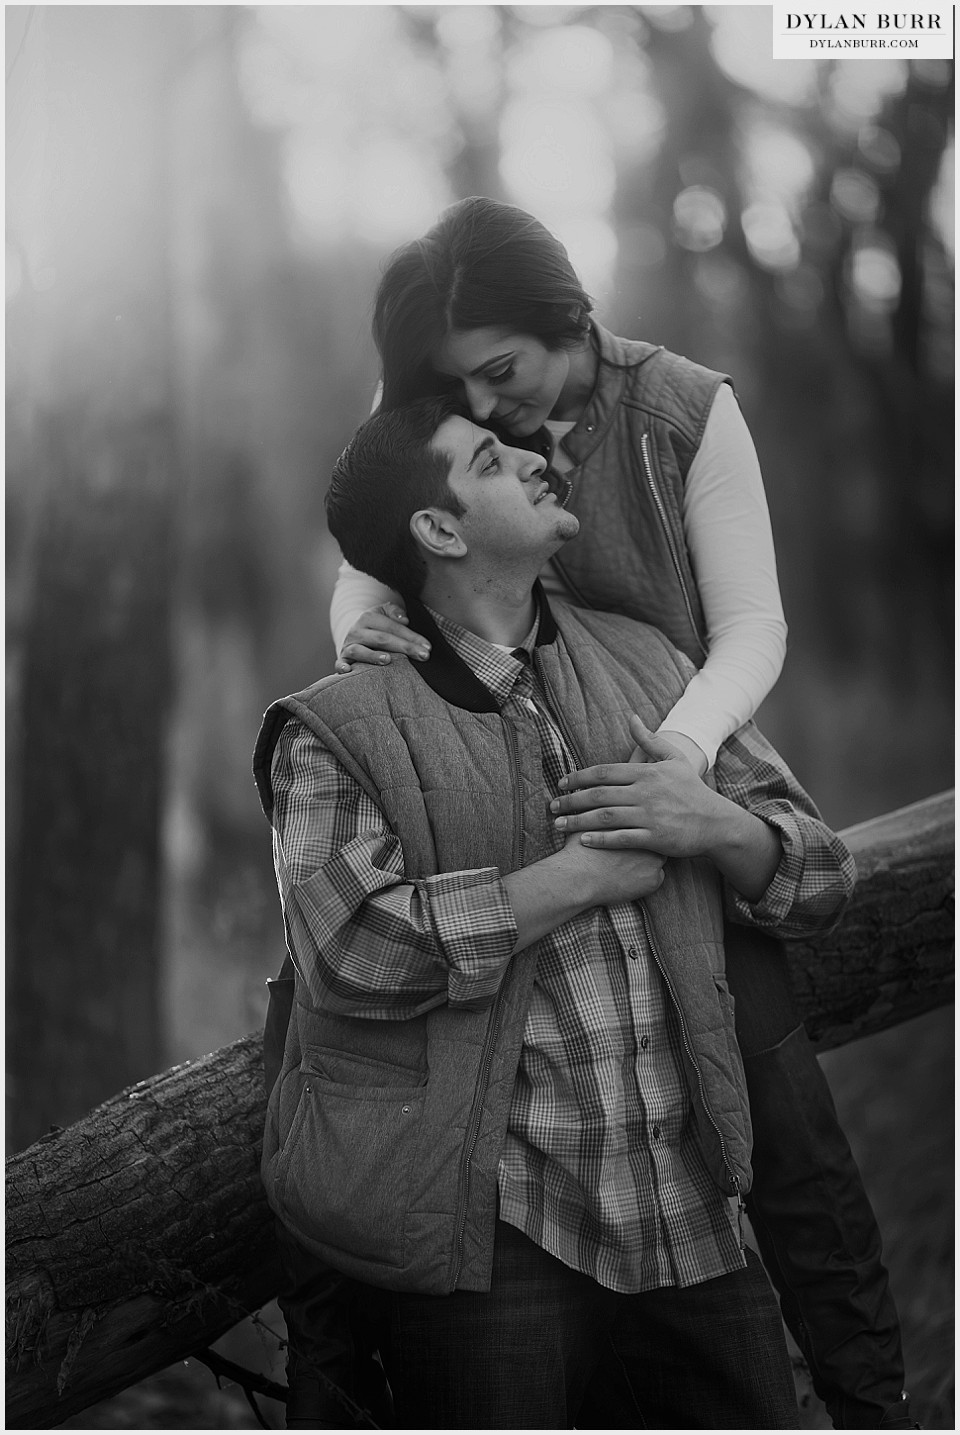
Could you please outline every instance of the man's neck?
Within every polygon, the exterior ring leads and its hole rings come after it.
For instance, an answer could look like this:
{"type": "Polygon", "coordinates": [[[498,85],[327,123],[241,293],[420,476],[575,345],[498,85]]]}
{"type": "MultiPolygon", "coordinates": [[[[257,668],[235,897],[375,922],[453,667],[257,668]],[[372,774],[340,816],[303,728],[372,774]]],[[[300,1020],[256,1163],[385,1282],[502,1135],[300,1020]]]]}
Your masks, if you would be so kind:
{"type": "Polygon", "coordinates": [[[420,596],[424,604],[488,642],[514,647],[520,644],[530,631],[536,612],[531,579],[523,583],[493,583],[450,582],[445,575],[430,574],[420,596]]]}

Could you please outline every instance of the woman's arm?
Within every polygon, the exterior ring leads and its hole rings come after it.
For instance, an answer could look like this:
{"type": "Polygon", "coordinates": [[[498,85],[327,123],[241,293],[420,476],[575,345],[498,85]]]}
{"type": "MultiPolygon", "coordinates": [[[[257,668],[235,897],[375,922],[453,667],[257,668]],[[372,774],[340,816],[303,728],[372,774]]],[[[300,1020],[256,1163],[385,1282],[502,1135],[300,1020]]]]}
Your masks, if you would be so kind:
{"type": "MultiPolygon", "coordinates": [[[[711,767],[721,744],[753,715],[781,672],[786,646],[786,630],[779,590],[771,527],[756,450],[731,389],[723,384],[714,401],[699,450],[688,474],[684,497],[684,529],[707,625],[708,658],[658,730],[667,737],[679,734],[702,751],[711,767]]],[[[685,744],[680,744],[688,758],[693,756],[685,744]]]]}
{"type": "Polygon", "coordinates": [[[342,559],[331,601],[330,618],[331,630],[338,655],[336,671],[348,671],[351,661],[371,663],[388,663],[392,652],[403,653],[412,658],[424,659],[429,655],[430,643],[409,629],[402,601],[398,594],[369,575],[359,571],[342,559]]]}

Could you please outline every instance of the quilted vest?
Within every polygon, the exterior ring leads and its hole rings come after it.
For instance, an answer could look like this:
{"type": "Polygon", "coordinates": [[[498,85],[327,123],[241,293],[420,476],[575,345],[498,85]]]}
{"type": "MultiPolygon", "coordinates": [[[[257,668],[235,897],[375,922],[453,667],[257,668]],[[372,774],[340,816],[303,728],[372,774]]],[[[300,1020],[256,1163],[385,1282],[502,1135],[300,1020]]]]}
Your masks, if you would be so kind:
{"type": "Polygon", "coordinates": [[[580,533],[553,559],[578,605],[619,613],[653,625],[665,633],[699,668],[706,657],[704,616],[683,532],[682,505],[685,479],[700,445],[713,398],[726,377],[650,343],[621,339],[594,323],[592,335],[600,360],[596,385],[587,407],[561,444],[576,467],[563,475],[569,489],[564,505],[581,519],[580,533]]]}
{"type": "MultiPolygon", "coordinates": [[[[337,1270],[379,1287],[435,1293],[489,1289],[496,1211],[497,1175],[537,959],[535,945],[511,959],[496,999],[479,1011],[443,1004],[412,1020],[391,1022],[332,1015],[315,1003],[299,972],[280,1074],[269,1097],[261,1174],[270,1204],[297,1239],[337,1270]]],[[[408,881],[444,872],[495,866],[505,875],[552,852],[537,733],[532,717],[501,713],[491,695],[443,638],[422,605],[410,604],[411,623],[432,642],[432,658],[424,665],[397,659],[386,668],[364,665],[274,703],[264,717],[253,767],[266,817],[272,814],[270,766],[279,733],[292,716],[307,726],[380,807],[402,844],[408,881]]],[[[717,1185],[728,1195],[750,1188],[749,1119],[730,997],[723,976],[722,913],[718,878],[710,863],[671,860],[661,889],[640,905],[651,947],[679,1016],[688,1081],[700,1144],[717,1185]]],[[[626,722],[633,710],[654,728],[681,693],[691,670],[657,631],[628,620],[546,603],[541,594],[541,623],[534,667],[580,766],[628,754],[633,745],[626,722]]]]}

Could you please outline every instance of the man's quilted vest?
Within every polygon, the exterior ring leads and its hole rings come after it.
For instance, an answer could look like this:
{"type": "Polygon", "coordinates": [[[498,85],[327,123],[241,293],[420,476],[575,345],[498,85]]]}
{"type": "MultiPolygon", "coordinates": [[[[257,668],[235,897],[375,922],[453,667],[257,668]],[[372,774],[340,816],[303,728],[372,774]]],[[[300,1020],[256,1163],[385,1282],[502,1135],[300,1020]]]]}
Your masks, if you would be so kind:
{"type": "Polygon", "coordinates": [[[658,346],[617,337],[595,324],[591,333],[600,357],[596,386],[587,407],[561,444],[577,467],[563,475],[570,489],[564,505],[581,519],[580,533],[553,559],[579,605],[623,614],[656,626],[699,667],[706,657],[704,616],[685,541],[682,519],[683,492],[688,472],[700,445],[713,400],[725,377],[658,346]]]}
{"type": "MultiPolygon", "coordinates": [[[[497,1176],[536,963],[535,946],[513,957],[495,1000],[480,1011],[442,1005],[407,1022],[348,1018],[321,1010],[299,972],[281,1071],[269,1099],[261,1172],[270,1204],[299,1240],[341,1272],[383,1288],[433,1293],[490,1288],[497,1176]]],[[[402,843],[407,879],[493,866],[505,874],[552,852],[538,737],[532,716],[501,714],[489,692],[446,643],[425,610],[411,604],[411,622],[432,642],[432,657],[424,666],[398,660],[386,668],[365,665],[272,705],[264,719],[253,765],[266,815],[272,816],[270,768],[277,737],[291,715],[310,728],[381,809],[402,843]]],[[[701,1145],[713,1177],[727,1195],[749,1188],[749,1121],[730,998],[724,979],[720,887],[710,863],[671,860],[661,889],[641,904],[651,947],[679,1015],[688,1082],[701,1145]]],[[[627,754],[633,746],[626,723],[632,710],[655,728],[683,690],[691,669],[656,631],[634,622],[543,602],[534,667],[581,766],[627,754]]]]}

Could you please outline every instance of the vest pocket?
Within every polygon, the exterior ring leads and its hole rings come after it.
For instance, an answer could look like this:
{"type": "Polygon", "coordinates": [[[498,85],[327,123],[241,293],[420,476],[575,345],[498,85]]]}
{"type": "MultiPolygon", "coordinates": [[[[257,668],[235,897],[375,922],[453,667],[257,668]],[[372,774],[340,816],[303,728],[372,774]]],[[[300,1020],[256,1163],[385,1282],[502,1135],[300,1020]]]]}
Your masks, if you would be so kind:
{"type": "Polygon", "coordinates": [[[284,1222],[333,1250],[396,1267],[404,1264],[405,1226],[426,1091],[426,1073],[337,1052],[316,1049],[305,1054],[300,1070],[301,1092],[287,1135],[283,1138],[276,1173],[276,1198],[284,1222]]]}

